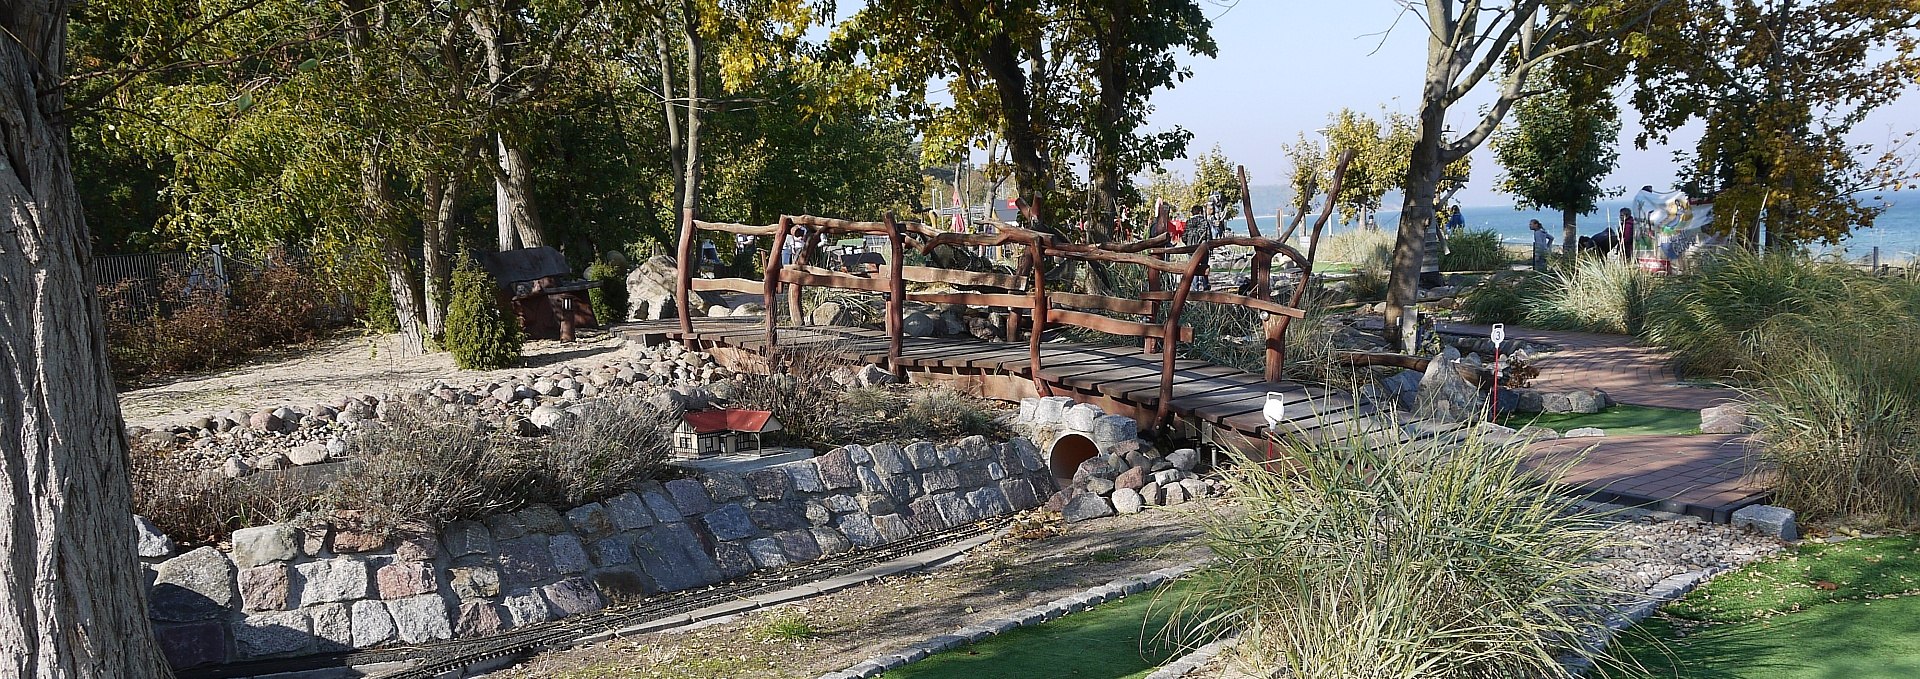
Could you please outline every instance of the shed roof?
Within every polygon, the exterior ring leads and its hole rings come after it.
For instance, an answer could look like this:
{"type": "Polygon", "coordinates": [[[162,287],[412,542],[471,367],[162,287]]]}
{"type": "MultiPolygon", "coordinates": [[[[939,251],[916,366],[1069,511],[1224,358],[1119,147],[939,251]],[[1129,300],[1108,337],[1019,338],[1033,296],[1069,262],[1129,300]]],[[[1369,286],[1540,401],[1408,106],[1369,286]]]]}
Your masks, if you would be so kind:
{"type": "Polygon", "coordinates": [[[733,431],[761,433],[780,429],[778,422],[772,418],[772,413],[768,411],[739,409],[720,409],[684,413],[684,421],[698,433],[702,434],[724,431],[733,431]]]}

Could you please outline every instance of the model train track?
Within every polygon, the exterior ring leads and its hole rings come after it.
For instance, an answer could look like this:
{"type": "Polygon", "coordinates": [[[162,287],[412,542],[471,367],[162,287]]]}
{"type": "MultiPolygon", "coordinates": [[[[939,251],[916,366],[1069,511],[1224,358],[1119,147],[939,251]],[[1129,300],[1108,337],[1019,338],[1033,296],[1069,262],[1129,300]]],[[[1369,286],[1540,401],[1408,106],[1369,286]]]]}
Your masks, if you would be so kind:
{"type": "Polygon", "coordinates": [[[428,679],[486,662],[572,645],[578,640],[664,620],[701,609],[853,573],[934,548],[984,535],[1006,525],[1008,518],[998,517],[861,551],[855,551],[806,564],[754,573],[706,587],[670,592],[555,621],[525,626],[504,634],[478,639],[458,639],[411,646],[344,652],[229,664],[178,672],[180,679],[229,679],[310,670],[410,662],[408,667],[377,675],[380,679],[428,679]]]}

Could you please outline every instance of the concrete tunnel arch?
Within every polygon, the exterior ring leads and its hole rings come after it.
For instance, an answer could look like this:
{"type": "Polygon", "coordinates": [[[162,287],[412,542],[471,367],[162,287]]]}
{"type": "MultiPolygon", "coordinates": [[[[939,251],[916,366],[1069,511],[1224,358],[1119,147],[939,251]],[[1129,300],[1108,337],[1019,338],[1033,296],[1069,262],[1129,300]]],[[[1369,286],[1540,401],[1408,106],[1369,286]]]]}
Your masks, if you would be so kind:
{"type": "Polygon", "coordinates": [[[1081,464],[1097,456],[1101,451],[1091,438],[1078,433],[1065,433],[1054,439],[1045,452],[1049,470],[1061,488],[1068,487],[1073,476],[1081,464]]]}

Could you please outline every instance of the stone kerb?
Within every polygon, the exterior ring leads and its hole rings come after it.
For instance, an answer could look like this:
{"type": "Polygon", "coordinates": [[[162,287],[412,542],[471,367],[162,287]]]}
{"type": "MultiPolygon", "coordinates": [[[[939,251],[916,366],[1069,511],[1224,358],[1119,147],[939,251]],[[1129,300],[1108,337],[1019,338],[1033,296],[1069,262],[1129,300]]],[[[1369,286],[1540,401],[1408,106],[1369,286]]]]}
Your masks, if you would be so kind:
{"type": "Polygon", "coordinates": [[[977,436],[948,443],[849,445],[818,457],[739,474],[723,472],[641,485],[629,492],[562,512],[545,506],[449,525],[437,533],[405,532],[386,538],[277,524],[235,531],[228,553],[208,546],[173,556],[173,544],[144,519],[137,519],[135,539],[146,562],[155,634],[175,667],[472,637],[595,610],[629,599],[707,585],[762,569],[810,561],[1038,506],[1056,490],[1037,446],[1023,437],[1002,444],[977,436]]]}

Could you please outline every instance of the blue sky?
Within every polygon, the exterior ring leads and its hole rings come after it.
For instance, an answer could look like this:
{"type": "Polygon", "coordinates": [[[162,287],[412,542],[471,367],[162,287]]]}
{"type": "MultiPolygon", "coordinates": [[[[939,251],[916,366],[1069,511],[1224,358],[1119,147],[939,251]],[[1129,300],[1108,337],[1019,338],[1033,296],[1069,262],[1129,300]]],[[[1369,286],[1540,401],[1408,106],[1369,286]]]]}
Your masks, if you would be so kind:
{"type": "MultiPolygon", "coordinates": [[[[1152,124],[1159,128],[1181,126],[1195,133],[1189,153],[1198,154],[1218,143],[1226,155],[1247,167],[1252,184],[1283,184],[1289,168],[1280,146],[1323,126],[1328,114],[1344,107],[1373,114],[1381,108],[1410,113],[1417,105],[1425,58],[1425,27],[1409,15],[1390,31],[1400,6],[1392,0],[1349,0],[1325,3],[1302,0],[1240,0],[1236,3],[1198,0],[1214,20],[1213,35],[1220,49],[1217,59],[1187,59],[1195,75],[1172,90],[1155,94],[1152,124]]],[[[1633,148],[1631,143],[1640,126],[1621,90],[1623,125],[1619,167],[1607,182],[1613,186],[1666,188],[1675,178],[1671,147],[1633,148]]],[[[1920,125],[1920,96],[1910,95],[1878,111],[1854,129],[1855,143],[1882,143],[1920,125]]],[[[1465,205],[1504,205],[1512,199],[1492,189],[1500,169],[1485,145],[1475,153],[1472,180],[1457,198],[1465,205]]],[[[1459,131],[1469,128],[1478,120],[1478,111],[1491,100],[1492,83],[1483,84],[1478,96],[1455,106],[1448,122],[1459,131]]],[[[1683,129],[1672,141],[1681,147],[1691,146],[1698,132],[1683,129]]],[[[1189,171],[1190,163],[1175,160],[1169,169],[1189,171]]]]}

